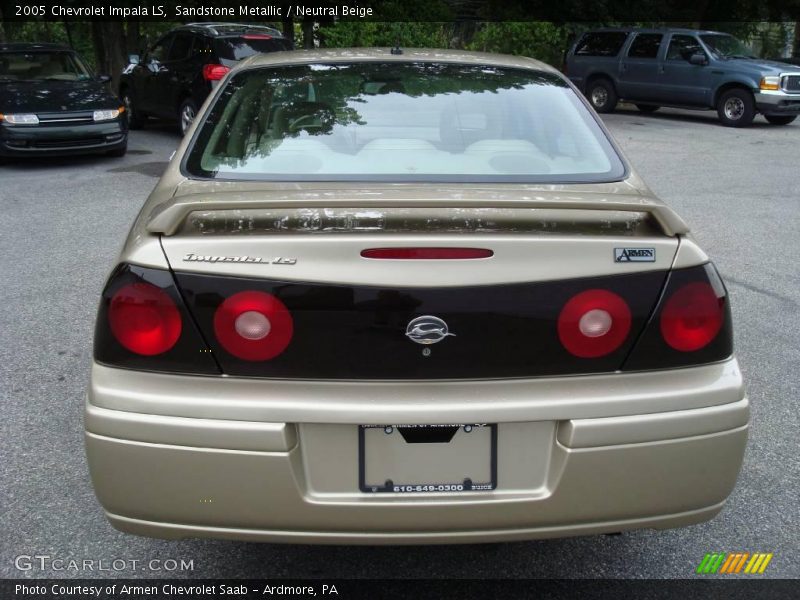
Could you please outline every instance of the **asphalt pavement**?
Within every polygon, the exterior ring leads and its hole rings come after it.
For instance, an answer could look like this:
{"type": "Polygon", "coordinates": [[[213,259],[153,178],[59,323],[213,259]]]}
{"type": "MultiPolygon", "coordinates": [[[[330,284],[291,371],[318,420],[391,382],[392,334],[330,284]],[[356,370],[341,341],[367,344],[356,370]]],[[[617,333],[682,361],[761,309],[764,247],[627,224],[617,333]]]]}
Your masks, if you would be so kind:
{"type": "Polygon", "coordinates": [[[720,127],[713,114],[665,110],[650,116],[624,109],[603,118],[634,165],[650,186],[685,218],[727,282],[733,306],[736,346],[752,405],[753,424],[744,466],[735,490],[722,513],[710,522],[678,530],[629,532],[622,535],[465,546],[386,547],[296,546],[202,540],[164,541],[121,534],[108,525],[92,491],[83,450],[82,407],[91,357],[92,332],[99,293],[128,229],[179,140],[172,126],[158,124],[131,134],[129,155],[121,159],[97,157],[16,162],[0,168],[0,295],[3,304],[0,343],[0,577],[359,577],[511,577],[569,577],[670,578],[691,577],[706,551],[772,552],[775,556],[763,577],[800,578],[800,461],[798,457],[800,369],[800,121],[785,127],[770,126],[760,117],[751,128],[740,130],[720,127]],[[169,560],[188,564],[183,571],[169,560]]]}

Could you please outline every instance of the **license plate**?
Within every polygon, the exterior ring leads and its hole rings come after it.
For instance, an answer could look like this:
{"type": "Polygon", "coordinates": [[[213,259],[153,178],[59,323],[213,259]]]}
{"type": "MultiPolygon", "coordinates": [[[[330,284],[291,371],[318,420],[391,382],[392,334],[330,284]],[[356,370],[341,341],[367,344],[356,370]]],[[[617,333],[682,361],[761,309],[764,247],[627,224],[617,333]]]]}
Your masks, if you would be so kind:
{"type": "Polygon", "coordinates": [[[497,476],[497,429],[495,424],[448,424],[440,425],[359,425],[359,486],[363,493],[458,493],[490,490],[495,489],[497,476]]]}

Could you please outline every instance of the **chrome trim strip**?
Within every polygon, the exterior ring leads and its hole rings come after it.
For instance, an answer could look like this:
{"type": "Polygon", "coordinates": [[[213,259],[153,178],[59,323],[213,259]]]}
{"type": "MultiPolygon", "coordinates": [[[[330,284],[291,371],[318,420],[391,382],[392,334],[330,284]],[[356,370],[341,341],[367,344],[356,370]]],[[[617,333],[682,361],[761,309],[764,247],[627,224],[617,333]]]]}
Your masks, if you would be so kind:
{"type": "Polygon", "coordinates": [[[73,122],[93,122],[93,118],[89,117],[78,117],[76,118],[49,119],[39,118],[40,125],[42,123],[50,123],[73,122]]]}

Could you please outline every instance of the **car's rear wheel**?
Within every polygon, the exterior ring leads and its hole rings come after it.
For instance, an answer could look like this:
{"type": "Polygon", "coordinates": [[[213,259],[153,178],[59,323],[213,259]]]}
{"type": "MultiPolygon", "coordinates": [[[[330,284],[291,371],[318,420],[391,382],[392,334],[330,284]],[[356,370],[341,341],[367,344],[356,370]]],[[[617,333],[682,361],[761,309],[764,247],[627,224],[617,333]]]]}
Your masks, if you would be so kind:
{"type": "Polygon", "coordinates": [[[721,94],[717,103],[717,110],[719,119],[723,125],[731,127],[745,127],[751,124],[756,114],[755,103],[752,93],[743,89],[731,89],[721,94]]]}
{"type": "Polygon", "coordinates": [[[590,82],[586,91],[586,95],[594,109],[599,113],[608,113],[614,110],[618,102],[618,98],[613,85],[608,79],[597,79],[590,82]]]}
{"type": "Polygon", "coordinates": [[[661,108],[657,105],[641,104],[635,104],[638,110],[644,113],[651,113],[655,112],[661,108]]]}
{"type": "Polygon", "coordinates": [[[770,123],[774,125],[787,125],[796,120],[796,116],[790,115],[765,115],[765,119],[770,123]]]}
{"type": "Polygon", "coordinates": [[[138,107],[136,106],[130,91],[127,87],[122,93],[122,99],[125,109],[127,117],[128,125],[130,129],[140,129],[144,127],[146,116],[138,110],[138,107]]]}
{"type": "Polygon", "coordinates": [[[196,117],[197,112],[197,108],[194,102],[190,98],[186,98],[182,103],[179,109],[179,130],[181,135],[185,135],[196,117]]]}

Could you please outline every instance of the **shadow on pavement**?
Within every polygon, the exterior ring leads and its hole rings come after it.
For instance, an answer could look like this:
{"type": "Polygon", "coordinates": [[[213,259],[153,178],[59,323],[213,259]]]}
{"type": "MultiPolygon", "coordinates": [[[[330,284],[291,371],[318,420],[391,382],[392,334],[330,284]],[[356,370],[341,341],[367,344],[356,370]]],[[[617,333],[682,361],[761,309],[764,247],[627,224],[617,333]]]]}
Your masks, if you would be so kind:
{"type": "MultiPolygon", "coordinates": [[[[641,125],[649,122],[676,122],[691,123],[728,129],[719,122],[716,111],[712,110],[699,110],[695,111],[687,110],[663,108],[653,113],[645,113],[630,105],[620,105],[613,114],[624,116],[634,116],[642,119],[641,125]]],[[[751,129],[762,129],[775,128],[777,127],[767,122],[759,115],[750,126],[737,129],[742,132],[751,129]]],[[[737,128],[729,128],[736,131],[737,128]]]]}

